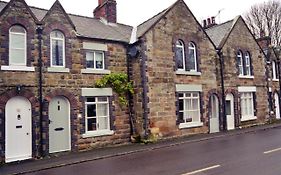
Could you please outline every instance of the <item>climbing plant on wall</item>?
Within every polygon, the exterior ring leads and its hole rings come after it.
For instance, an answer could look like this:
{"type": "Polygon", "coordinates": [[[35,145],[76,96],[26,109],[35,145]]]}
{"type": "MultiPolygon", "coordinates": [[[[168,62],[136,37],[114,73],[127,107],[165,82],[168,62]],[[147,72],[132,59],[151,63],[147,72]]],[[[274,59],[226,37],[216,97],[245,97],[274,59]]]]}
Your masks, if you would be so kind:
{"type": "Polygon", "coordinates": [[[126,106],[128,105],[128,101],[127,97],[128,93],[134,94],[133,88],[133,84],[132,81],[128,81],[128,77],[127,74],[123,73],[111,73],[111,74],[103,76],[103,77],[95,82],[95,87],[100,88],[107,88],[109,87],[113,89],[113,91],[117,93],[118,95],[119,101],[121,105],[125,105],[126,106]]]}

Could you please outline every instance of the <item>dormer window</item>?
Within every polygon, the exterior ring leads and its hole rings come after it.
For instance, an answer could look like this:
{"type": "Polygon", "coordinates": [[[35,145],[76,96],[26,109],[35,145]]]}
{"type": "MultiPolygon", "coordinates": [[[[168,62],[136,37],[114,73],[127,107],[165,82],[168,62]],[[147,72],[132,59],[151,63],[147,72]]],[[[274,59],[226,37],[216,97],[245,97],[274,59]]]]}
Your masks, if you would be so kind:
{"type": "Polygon", "coordinates": [[[27,48],[26,41],[26,31],[23,27],[18,25],[15,25],[11,27],[9,31],[9,65],[24,66],[26,66],[26,46],[27,48]]]}

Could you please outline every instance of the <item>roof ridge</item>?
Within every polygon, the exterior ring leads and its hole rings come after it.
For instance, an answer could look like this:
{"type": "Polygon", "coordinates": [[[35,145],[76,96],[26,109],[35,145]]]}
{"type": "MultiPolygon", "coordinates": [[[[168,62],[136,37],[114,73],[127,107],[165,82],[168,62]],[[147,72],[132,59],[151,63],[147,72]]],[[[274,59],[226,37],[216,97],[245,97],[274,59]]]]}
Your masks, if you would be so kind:
{"type": "Polygon", "coordinates": [[[137,26],[138,27],[146,23],[154,18],[159,15],[167,11],[169,8],[167,8],[163,10],[152,17],[151,17],[137,26]]]}
{"type": "Polygon", "coordinates": [[[209,28],[205,29],[206,30],[215,29],[213,28],[219,27],[228,23],[233,22],[234,22],[234,19],[230,20],[229,20],[225,22],[215,25],[209,28]]]}
{"type": "MultiPolygon", "coordinates": [[[[94,18],[94,17],[79,15],[80,14],[66,13],[69,15],[79,17],[90,19],[99,20],[94,18]]],[[[29,8],[32,8],[38,10],[42,10],[48,12],[50,9],[49,10],[44,8],[34,6],[28,5],[29,8]]],[[[116,23],[116,24],[125,26],[130,27],[134,27],[126,24],[120,23],[116,23]]],[[[8,2],[1,0],[0,1],[1,2],[8,4],[8,2]]]]}

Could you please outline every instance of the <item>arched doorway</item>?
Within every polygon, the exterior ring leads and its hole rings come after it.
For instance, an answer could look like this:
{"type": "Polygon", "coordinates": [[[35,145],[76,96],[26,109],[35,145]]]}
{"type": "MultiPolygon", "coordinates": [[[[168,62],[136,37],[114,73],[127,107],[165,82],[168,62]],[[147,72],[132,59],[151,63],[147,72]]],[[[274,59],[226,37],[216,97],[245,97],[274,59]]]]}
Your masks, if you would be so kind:
{"type": "Polygon", "coordinates": [[[226,100],[225,104],[226,112],[226,116],[227,130],[234,130],[235,128],[235,122],[234,107],[234,98],[233,94],[230,93],[226,95],[226,100]]]}
{"type": "Polygon", "coordinates": [[[24,97],[17,96],[12,98],[6,103],[5,110],[5,161],[10,162],[28,159],[32,157],[32,116],[31,104],[29,100],[24,97]]]}
{"type": "Polygon", "coordinates": [[[67,151],[71,150],[71,142],[70,111],[70,105],[69,100],[62,96],[57,96],[53,98],[52,99],[49,104],[49,153],[53,153],[58,152],[67,151]]]}
{"type": "Polygon", "coordinates": [[[280,115],[279,100],[279,96],[276,92],[274,95],[275,105],[275,109],[276,119],[280,119],[280,115]]]}
{"type": "Polygon", "coordinates": [[[209,118],[209,123],[210,131],[208,132],[212,133],[215,133],[220,131],[219,128],[219,104],[218,97],[216,95],[212,95],[210,98],[210,107],[209,111],[210,109],[209,118]]]}

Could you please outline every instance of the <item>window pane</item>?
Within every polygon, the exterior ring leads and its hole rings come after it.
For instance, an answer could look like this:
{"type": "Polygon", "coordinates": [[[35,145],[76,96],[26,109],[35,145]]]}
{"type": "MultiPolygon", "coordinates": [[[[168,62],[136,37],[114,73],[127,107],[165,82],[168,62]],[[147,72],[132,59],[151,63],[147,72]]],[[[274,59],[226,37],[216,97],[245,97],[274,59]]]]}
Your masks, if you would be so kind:
{"type": "Polygon", "coordinates": [[[93,131],[97,130],[97,125],[96,118],[89,118],[91,119],[87,119],[87,127],[88,131],[93,131]]]}
{"type": "Polygon", "coordinates": [[[95,97],[91,98],[87,98],[87,102],[95,102],[95,97]]]}
{"type": "Polygon", "coordinates": [[[25,63],[25,50],[21,49],[11,49],[10,52],[11,50],[9,61],[10,59],[10,64],[24,65],[25,63]]]}
{"type": "Polygon", "coordinates": [[[194,57],[196,56],[195,49],[193,48],[189,48],[188,57],[188,62],[189,66],[188,66],[191,70],[195,70],[196,69],[196,65],[194,64],[196,64],[195,61],[196,58],[194,57]]]}
{"type": "Polygon", "coordinates": [[[95,117],[96,115],[96,105],[87,105],[87,117],[95,117]]]}
{"type": "Polygon", "coordinates": [[[108,117],[99,117],[99,130],[104,130],[109,129],[108,126],[109,122],[108,117]]]}
{"type": "Polygon", "coordinates": [[[108,97],[98,97],[98,102],[107,102],[108,101],[108,97]]]}
{"type": "Polygon", "coordinates": [[[97,112],[98,116],[108,116],[108,104],[97,104],[97,112]]]}
{"type": "Polygon", "coordinates": [[[193,109],[191,110],[198,110],[199,108],[198,104],[198,100],[197,99],[193,99],[192,101],[192,105],[193,109]]]}
{"type": "Polygon", "coordinates": [[[64,35],[59,31],[54,31],[52,32],[51,33],[51,37],[54,38],[58,38],[63,39],[64,37],[64,35]]]}
{"type": "Polygon", "coordinates": [[[184,69],[184,52],[183,47],[181,47],[177,46],[176,49],[176,64],[178,69],[184,69]]]}
{"type": "Polygon", "coordinates": [[[59,40],[54,40],[53,38],[52,45],[52,65],[57,66],[63,66],[63,41],[59,40]]]}
{"type": "Polygon", "coordinates": [[[12,26],[10,29],[10,32],[21,33],[26,33],[25,29],[22,27],[18,25],[14,25],[16,26],[12,26]]]}
{"type": "Polygon", "coordinates": [[[86,52],[86,67],[89,68],[94,68],[94,53],[92,52],[86,52]]]}
{"type": "Polygon", "coordinates": [[[193,122],[192,117],[192,113],[187,111],[188,112],[183,113],[185,114],[184,117],[184,121],[185,123],[192,122],[193,122]]]}
{"type": "Polygon", "coordinates": [[[182,111],[184,110],[184,106],[183,103],[184,103],[182,98],[181,100],[180,98],[179,103],[179,110],[182,111]]]}
{"type": "Polygon", "coordinates": [[[104,69],[103,65],[104,63],[103,53],[101,52],[96,52],[95,55],[96,65],[96,69],[104,69]]]}
{"type": "Polygon", "coordinates": [[[10,40],[11,43],[10,44],[11,48],[19,48],[24,49],[26,44],[25,41],[25,35],[11,34],[10,37],[11,37],[10,40]]]}
{"type": "Polygon", "coordinates": [[[191,105],[191,101],[192,100],[189,99],[185,100],[185,110],[192,110],[192,105],[191,107],[192,103],[191,105]]]}

